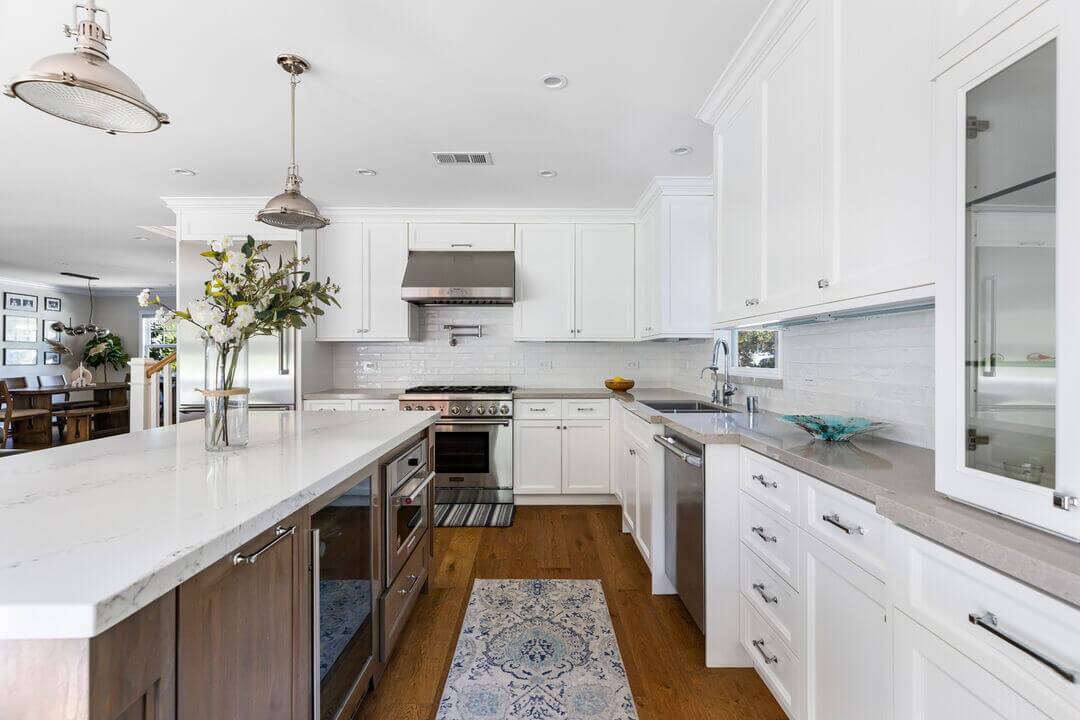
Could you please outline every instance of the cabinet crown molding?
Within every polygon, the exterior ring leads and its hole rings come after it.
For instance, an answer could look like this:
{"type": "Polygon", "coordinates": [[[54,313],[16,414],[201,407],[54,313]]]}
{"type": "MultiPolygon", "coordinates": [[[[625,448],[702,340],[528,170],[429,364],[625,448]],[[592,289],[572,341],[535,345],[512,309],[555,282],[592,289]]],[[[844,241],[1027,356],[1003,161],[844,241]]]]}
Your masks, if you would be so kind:
{"type": "Polygon", "coordinates": [[[657,176],[652,179],[635,204],[633,214],[638,221],[642,220],[649,209],[658,198],[664,196],[712,196],[714,192],[713,176],[657,176]]]}
{"type": "Polygon", "coordinates": [[[714,126],[737,94],[742,89],[788,26],[808,0],[772,0],[752,28],[720,76],[698,111],[695,117],[714,126]]]}

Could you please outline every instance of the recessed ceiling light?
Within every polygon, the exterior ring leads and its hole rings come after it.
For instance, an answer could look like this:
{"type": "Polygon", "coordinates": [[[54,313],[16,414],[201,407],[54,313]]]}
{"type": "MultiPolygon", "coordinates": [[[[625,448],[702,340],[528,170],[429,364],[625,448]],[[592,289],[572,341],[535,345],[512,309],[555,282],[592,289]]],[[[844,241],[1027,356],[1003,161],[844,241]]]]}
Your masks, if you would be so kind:
{"type": "Polygon", "coordinates": [[[360,168],[355,171],[357,175],[366,176],[373,176],[377,175],[377,171],[372,169],[364,168],[360,168]]]}
{"type": "Polygon", "coordinates": [[[564,88],[569,83],[566,77],[562,75],[552,74],[547,74],[540,79],[545,88],[558,90],[564,88]]]}
{"type": "Polygon", "coordinates": [[[559,174],[554,170],[547,169],[549,170],[542,170],[538,172],[538,176],[545,178],[554,178],[559,174]]]}
{"type": "Polygon", "coordinates": [[[197,173],[193,170],[185,168],[173,168],[172,171],[174,174],[186,176],[195,176],[197,173]]]}
{"type": "Polygon", "coordinates": [[[693,148],[689,146],[676,146],[670,150],[671,154],[678,156],[685,156],[690,154],[693,152],[693,148]]]}

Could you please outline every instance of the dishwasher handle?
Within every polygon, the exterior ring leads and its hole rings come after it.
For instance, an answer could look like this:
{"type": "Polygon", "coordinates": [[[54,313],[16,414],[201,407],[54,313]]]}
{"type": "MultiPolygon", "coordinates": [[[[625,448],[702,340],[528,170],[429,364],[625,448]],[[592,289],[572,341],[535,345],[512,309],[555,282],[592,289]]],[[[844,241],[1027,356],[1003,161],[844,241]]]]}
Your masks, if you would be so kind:
{"type": "Polygon", "coordinates": [[[689,465],[699,468],[703,466],[703,461],[701,457],[693,454],[684,449],[672,438],[660,435],[653,435],[654,441],[666,450],[674,454],[689,465]]]}

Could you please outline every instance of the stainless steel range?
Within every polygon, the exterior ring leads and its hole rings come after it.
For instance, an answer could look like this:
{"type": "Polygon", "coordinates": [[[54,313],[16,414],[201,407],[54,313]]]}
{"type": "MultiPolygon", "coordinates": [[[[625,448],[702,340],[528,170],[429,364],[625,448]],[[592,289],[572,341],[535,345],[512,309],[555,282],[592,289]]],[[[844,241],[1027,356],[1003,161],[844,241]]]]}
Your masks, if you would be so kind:
{"type": "Polygon", "coordinates": [[[439,411],[442,417],[435,426],[434,470],[437,502],[513,503],[513,450],[512,421],[513,407],[513,386],[418,386],[409,389],[398,398],[401,410],[439,411]]]}

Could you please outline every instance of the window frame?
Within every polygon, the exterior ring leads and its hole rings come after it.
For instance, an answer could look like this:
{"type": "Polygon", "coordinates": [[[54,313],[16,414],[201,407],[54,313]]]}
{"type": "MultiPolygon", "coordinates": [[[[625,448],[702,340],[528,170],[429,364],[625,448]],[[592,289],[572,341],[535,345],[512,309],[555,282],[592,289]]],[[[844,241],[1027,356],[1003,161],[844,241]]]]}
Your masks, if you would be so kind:
{"type": "Polygon", "coordinates": [[[157,313],[153,312],[142,311],[139,315],[139,328],[140,356],[145,358],[150,357],[150,351],[155,348],[168,349],[166,355],[176,350],[177,346],[176,343],[150,343],[152,321],[157,313]]]}
{"type": "Polygon", "coordinates": [[[783,338],[783,331],[779,328],[752,327],[733,328],[729,330],[728,339],[730,344],[732,356],[731,371],[734,375],[782,380],[783,338]],[[764,368],[739,365],[738,333],[745,331],[760,331],[764,330],[776,333],[775,368],[764,368]]]}

